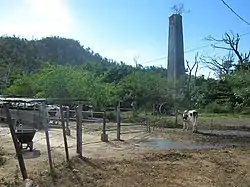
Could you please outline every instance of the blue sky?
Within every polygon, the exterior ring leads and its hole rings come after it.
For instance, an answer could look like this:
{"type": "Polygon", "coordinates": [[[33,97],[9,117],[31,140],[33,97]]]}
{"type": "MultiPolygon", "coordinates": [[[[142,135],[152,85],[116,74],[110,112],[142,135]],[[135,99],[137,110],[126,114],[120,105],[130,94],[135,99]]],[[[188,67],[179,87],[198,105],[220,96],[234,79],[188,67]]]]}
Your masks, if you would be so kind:
{"type": "MultiPolygon", "coordinates": [[[[56,35],[73,38],[79,40],[83,46],[89,47],[103,56],[130,64],[134,65],[133,58],[136,55],[140,56],[138,60],[142,65],[166,66],[166,59],[156,61],[149,63],[144,63],[149,61],[167,56],[168,18],[172,13],[171,8],[174,4],[183,3],[186,9],[191,11],[183,14],[184,43],[185,49],[185,59],[192,62],[197,51],[201,55],[213,56],[214,55],[224,55],[225,51],[215,50],[210,47],[203,48],[198,50],[188,51],[212,43],[204,40],[206,36],[211,35],[215,37],[220,38],[225,31],[233,31],[241,34],[250,32],[250,26],[241,21],[231,12],[226,7],[220,0],[184,0],[180,1],[176,0],[10,0],[1,3],[0,10],[0,34],[17,35],[28,38],[34,37],[38,38],[46,36],[56,35]]],[[[248,12],[250,5],[250,0],[225,0],[231,7],[245,19],[250,23],[250,15],[248,12]]],[[[242,52],[246,52],[249,48],[250,34],[243,37],[239,48],[242,52]]],[[[199,70],[199,74],[208,74],[209,70],[204,68],[199,70]]]]}

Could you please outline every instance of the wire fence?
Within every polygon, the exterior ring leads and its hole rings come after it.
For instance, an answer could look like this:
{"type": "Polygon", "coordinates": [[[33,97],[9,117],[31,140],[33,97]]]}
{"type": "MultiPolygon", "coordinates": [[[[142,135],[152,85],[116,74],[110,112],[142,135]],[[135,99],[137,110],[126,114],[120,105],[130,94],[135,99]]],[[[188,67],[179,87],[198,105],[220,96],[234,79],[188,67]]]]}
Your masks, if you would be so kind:
{"type": "MultiPolygon", "coordinates": [[[[13,163],[20,164],[20,159],[25,159],[25,168],[20,168],[22,175],[25,170],[30,171],[36,165],[39,169],[38,164],[41,164],[41,159],[48,164],[42,169],[53,171],[57,164],[61,163],[64,161],[69,162],[69,156],[73,156],[77,155],[82,158],[84,157],[84,150],[83,145],[85,146],[97,143],[106,142],[107,140],[107,134],[109,134],[111,138],[120,140],[121,130],[125,131],[123,128],[127,130],[134,127],[126,125],[120,123],[121,116],[120,109],[116,110],[116,123],[112,122],[106,119],[106,112],[82,111],[81,107],[78,108],[80,109],[73,111],[68,110],[68,114],[61,115],[66,118],[61,118],[59,123],[55,125],[49,125],[45,128],[36,132],[32,142],[34,146],[34,150],[22,150],[22,158],[18,154],[17,148],[14,145],[16,140],[18,143],[18,139],[11,133],[10,125],[3,125],[0,129],[0,139],[2,148],[7,152],[4,155],[6,166],[10,168],[13,167],[13,163]],[[88,134],[83,134],[83,130],[93,131],[97,127],[100,136],[88,134]],[[66,137],[66,129],[70,130],[69,134],[66,137]],[[34,159],[40,157],[39,160],[34,159]]],[[[44,123],[52,119],[50,117],[48,120],[44,120],[44,123]]],[[[146,132],[145,124],[143,124],[145,129],[142,130],[146,132]]],[[[30,120],[34,120],[34,118],[30,118],[30,120]]],[[[34,123],[38,121],[37,119],[34,123]]]]}
{"type": "MultiPolygon", "coordinates": [[[[25,173],[35,166],[40,169],[41,160],[47,162],[43,169],[50,170],[50,174],[53,171],[57,164],[59,164],[66,160],[68,163],[69,159],[69,155],[72,156],[78,155],[79,157],[84,158],[83,149],[83,144],[89,144],[98,142],[101,143],[101,139],[100,137],[88,135],[88,142],[83,141],[83,129],[82,123],[87,121],[91,124],[97,124],[101,127],[103,120],[103,118],[94,117],[95,112],[84,112],[79,106],[79,109],[75,111],[75,115],[73,114],[73,119],[69,117],[71,115],[61,115],[67,119],[61,118],[59,123],[55,125],[51,125],[45,124],[48,127],[36,132],[32,142],[34,146],[34,150],[21,150],[22,157],[18,154],[17,147],[13,145],[15,145],[16,140],[18,143],[18,138],[14,136],[11,132],[10,126],[14,125],[14,120],[9,120],[13,123],[10,125],[4,125],[0,127],[0,137],[1,145],[4,151],[2,154],[2,158],[4,159],[5,167],[16,169],[12,167],[14,163],[19,164],[23,179],[27,178],[27,173],[25,177],[25,173]],[[20,159],[25,161],[25,166],[23,167],[20,166],[20,159]],[[70,133],[66,136],[65,130],[70,127],[70,133]],[[39,160],[33,158],[37,158],[40,157],[39,160]],[[15,161],[17,157],[18,161],[15,161]]],[[[52,119],[50,118],[42,122],[46,123],[52,119]]],[[[99,115],[104,113],[102,112],[96,112],[99,115]]],[[[6,178],[5,172],[2,172],[6,178]]],[[[72,110],[71,113],[74,113],[72,110]]]]}
{"type": "MultiPolygon", "coordinates": [[[[82,158],[85,156],[84,151],[84,146],[107,141],[108,135],[120,140],[122,135],[132,133],[136,129],[140,129],[146,133],[150,133],[149,127],[153,132],[154,128],[170,128],[168,127],[179,128],[173,125],[177,119],[177,124],[181,127],[182,123],[181,116],[171,116],[155,115],[147,113],[140,118],[144,120],[140,124],[134,123],[129,124],[128,122],[122,124],[121,122],[124,117],[122,110],[118,107],[116,110],[116,122],[114,123],[106,119],[106,111],[100,112],[96,112],[99,116],[94,117],[95,111],[89,112],[85,118],[81,109],[76,110],[75,115],[75,119],[72,120],[65,118],[64,122],[61,118],[59,125],[57,123],[56,128],[50,127],[48,133],[49,137],[46,137],[46,129],[39,131],[37,131],[33,140],[34,147],[34,151],[24,150],[22,152],[23,156],[28,171],[35,166],[37,166],[43,163],[44,168],[42,168],[48,170],[52,168],[52,171],[56,166],[56,165],[64,161],[68,162],[68,154],[70,157],[77,155],[82,158]],[[65,130],[67,126],[70,128],[70,134],[65,135],[65,130]],[[85,134],[88,130],[93,132],[94,131],[99,132],[95,134],[85,134]],[[84,122],[83,117],[91,122],[84,122]],[[48,163],[50,157],[51,157],[52,163],[48,163]],[[40,157],[39,161],[31,158],[37,158],[40,157]],[[47,147],[49,142],[49,148],[47,147]],[[45,161],[46,165],[44,165],[45,161]]],[[[230,117],[208,117],[200,116],[198,122],[199,127],[197,128],[212,130],[216,129],[235,130],[239,131],[243,130],[250,129],[249,122],[249,118],[237,117],[234,118],[230,117]]],[[[19,163],[14,160],[18,157],[14,147],[12,135],[10,129],[7,125],[0,126],[0,138],[1,146],[7,153],[0,153],[0,158],[3,157],[5,163],[7,163],[6,167],[13,165],[13,162],[19,163]]],[[[0,170],[4,175],[4,172],[0,166],[0,170]]],[[[127,111],[126,116],[130,112],[131,116],[131,111],[127,111]]],[[[95,151],[93,147],[92,152],[95,151]]],[[[66,117],[70,115],[65,115],[66,117]]]]}

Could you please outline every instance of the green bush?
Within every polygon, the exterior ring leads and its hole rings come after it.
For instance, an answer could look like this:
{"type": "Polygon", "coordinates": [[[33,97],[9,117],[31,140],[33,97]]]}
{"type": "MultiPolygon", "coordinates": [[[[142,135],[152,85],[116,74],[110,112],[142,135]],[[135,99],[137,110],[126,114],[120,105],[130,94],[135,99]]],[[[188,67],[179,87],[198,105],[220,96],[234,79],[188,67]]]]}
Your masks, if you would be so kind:
{"type": "Polygon", "coordinates": [[[116,112],[114,111],[107,111],[106,114],[106,119],[108,119],[110,121],[115,122],[116,120],[116,112]]]}
{"type": "Polygon", "coordinates": [[[161,119],[157,119],[153,121],[151,121],[151,124],[155,126],[155,127],[168,128],[182,128],[182,124],[179,123],[175,124],[175,121],[173,117],[173,119],[163,118],[159,118],[161,119]]]}
{"type": "Polygon", "coordinates": [[[211,103],[209,103],[206,107],[206,112],[213,113],[230,113],[232,112],[232,108],[230,106],[226,105],[219,104],[215,102],[211,103]]]}
{"type": "Polygon", "coordinates": [[[243,111],[239,112],[243,115],[250,115],[250,108],[245,108],[241,110],[243,111]]]}
{"type": "Polygon", "coordinates": [[[141,116],[122,116],[122,122],[127,123],[145,123],[146,119],[145,117],[141,116]]]}

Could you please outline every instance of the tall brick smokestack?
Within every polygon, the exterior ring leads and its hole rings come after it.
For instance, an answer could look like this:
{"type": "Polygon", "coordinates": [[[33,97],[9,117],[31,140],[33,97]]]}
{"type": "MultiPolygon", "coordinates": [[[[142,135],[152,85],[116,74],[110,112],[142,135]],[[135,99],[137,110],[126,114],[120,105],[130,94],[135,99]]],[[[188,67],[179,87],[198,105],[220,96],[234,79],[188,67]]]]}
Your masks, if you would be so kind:
{"type": "Polygon", "coordinates": [[[168,48],[168,61],[167,74],[168,78],[175,80],[184,75],[185,75],[184,55],[184,49],[183,36],[182,17],[180,14],[174,14],[169,17],[169,29],[168,48]]]}

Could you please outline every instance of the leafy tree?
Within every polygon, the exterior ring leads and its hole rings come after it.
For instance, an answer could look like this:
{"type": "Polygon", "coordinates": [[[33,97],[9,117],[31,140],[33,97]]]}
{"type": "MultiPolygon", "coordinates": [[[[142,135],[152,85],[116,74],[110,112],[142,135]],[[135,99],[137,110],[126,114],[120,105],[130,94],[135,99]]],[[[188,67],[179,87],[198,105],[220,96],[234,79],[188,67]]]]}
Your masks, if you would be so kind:
{"type": "Polygon", "coordinates": [[[144,67],[136,62],[138,66],[134,67],[104,57],[87,47],[82,46],[78,41],[72,39],[57,37],[48,37],[38,40],[29,40],[12,36],[4,36],[0,37],[0,84],[2,93],[30,97],[56,97],[72,99],[80,99],[88,101],[97,108],[101,108],[110,105],[116,105],[120,101],[125,105],[130,107],[132,102],[137,109],[152,109],[153,104],[167,103],[169,107],[176,107],[180,109],[192,108],[203,109],[212,112],[229,112],[233,111],[240,112],[246,110],[250,107],[250,83],[249,74],[250,70],[249,53],[242,54],[239,50],[239,35],[233,35],[225,34],[222,40],[218,40],[210,37],[210,40],[216,41],[222,41],[226,46],[214,46],[214,47],[230,51],[230,55],[222,58],[207,57],[201,58],[198,62],[197,55],[193,67],[187,64],[188,71],[186,76],[179,80],[174,82],[167,80],[166,69],[162,67],[144,67]],[[196,76],[200,61],[207,66],[217,74],[217,79],[207,78],[203,76],[196,76]]]}
{"type": "Polygon", "coordinates": [[[119,83],[120,97],[121,101],[130,103],[135,102],[137,103],[137,107],[139,108],[141,107],[152,108],[152,105],[156,103],[167,102],[169,101],[170,106],[173,102],[171,100],[172,98],[168,89],[167,82],[167,80],[159,75],[160,74],[151,74],[140,72],[136,72],[132,74],[131,74],[126,77],[119,83]]]}

